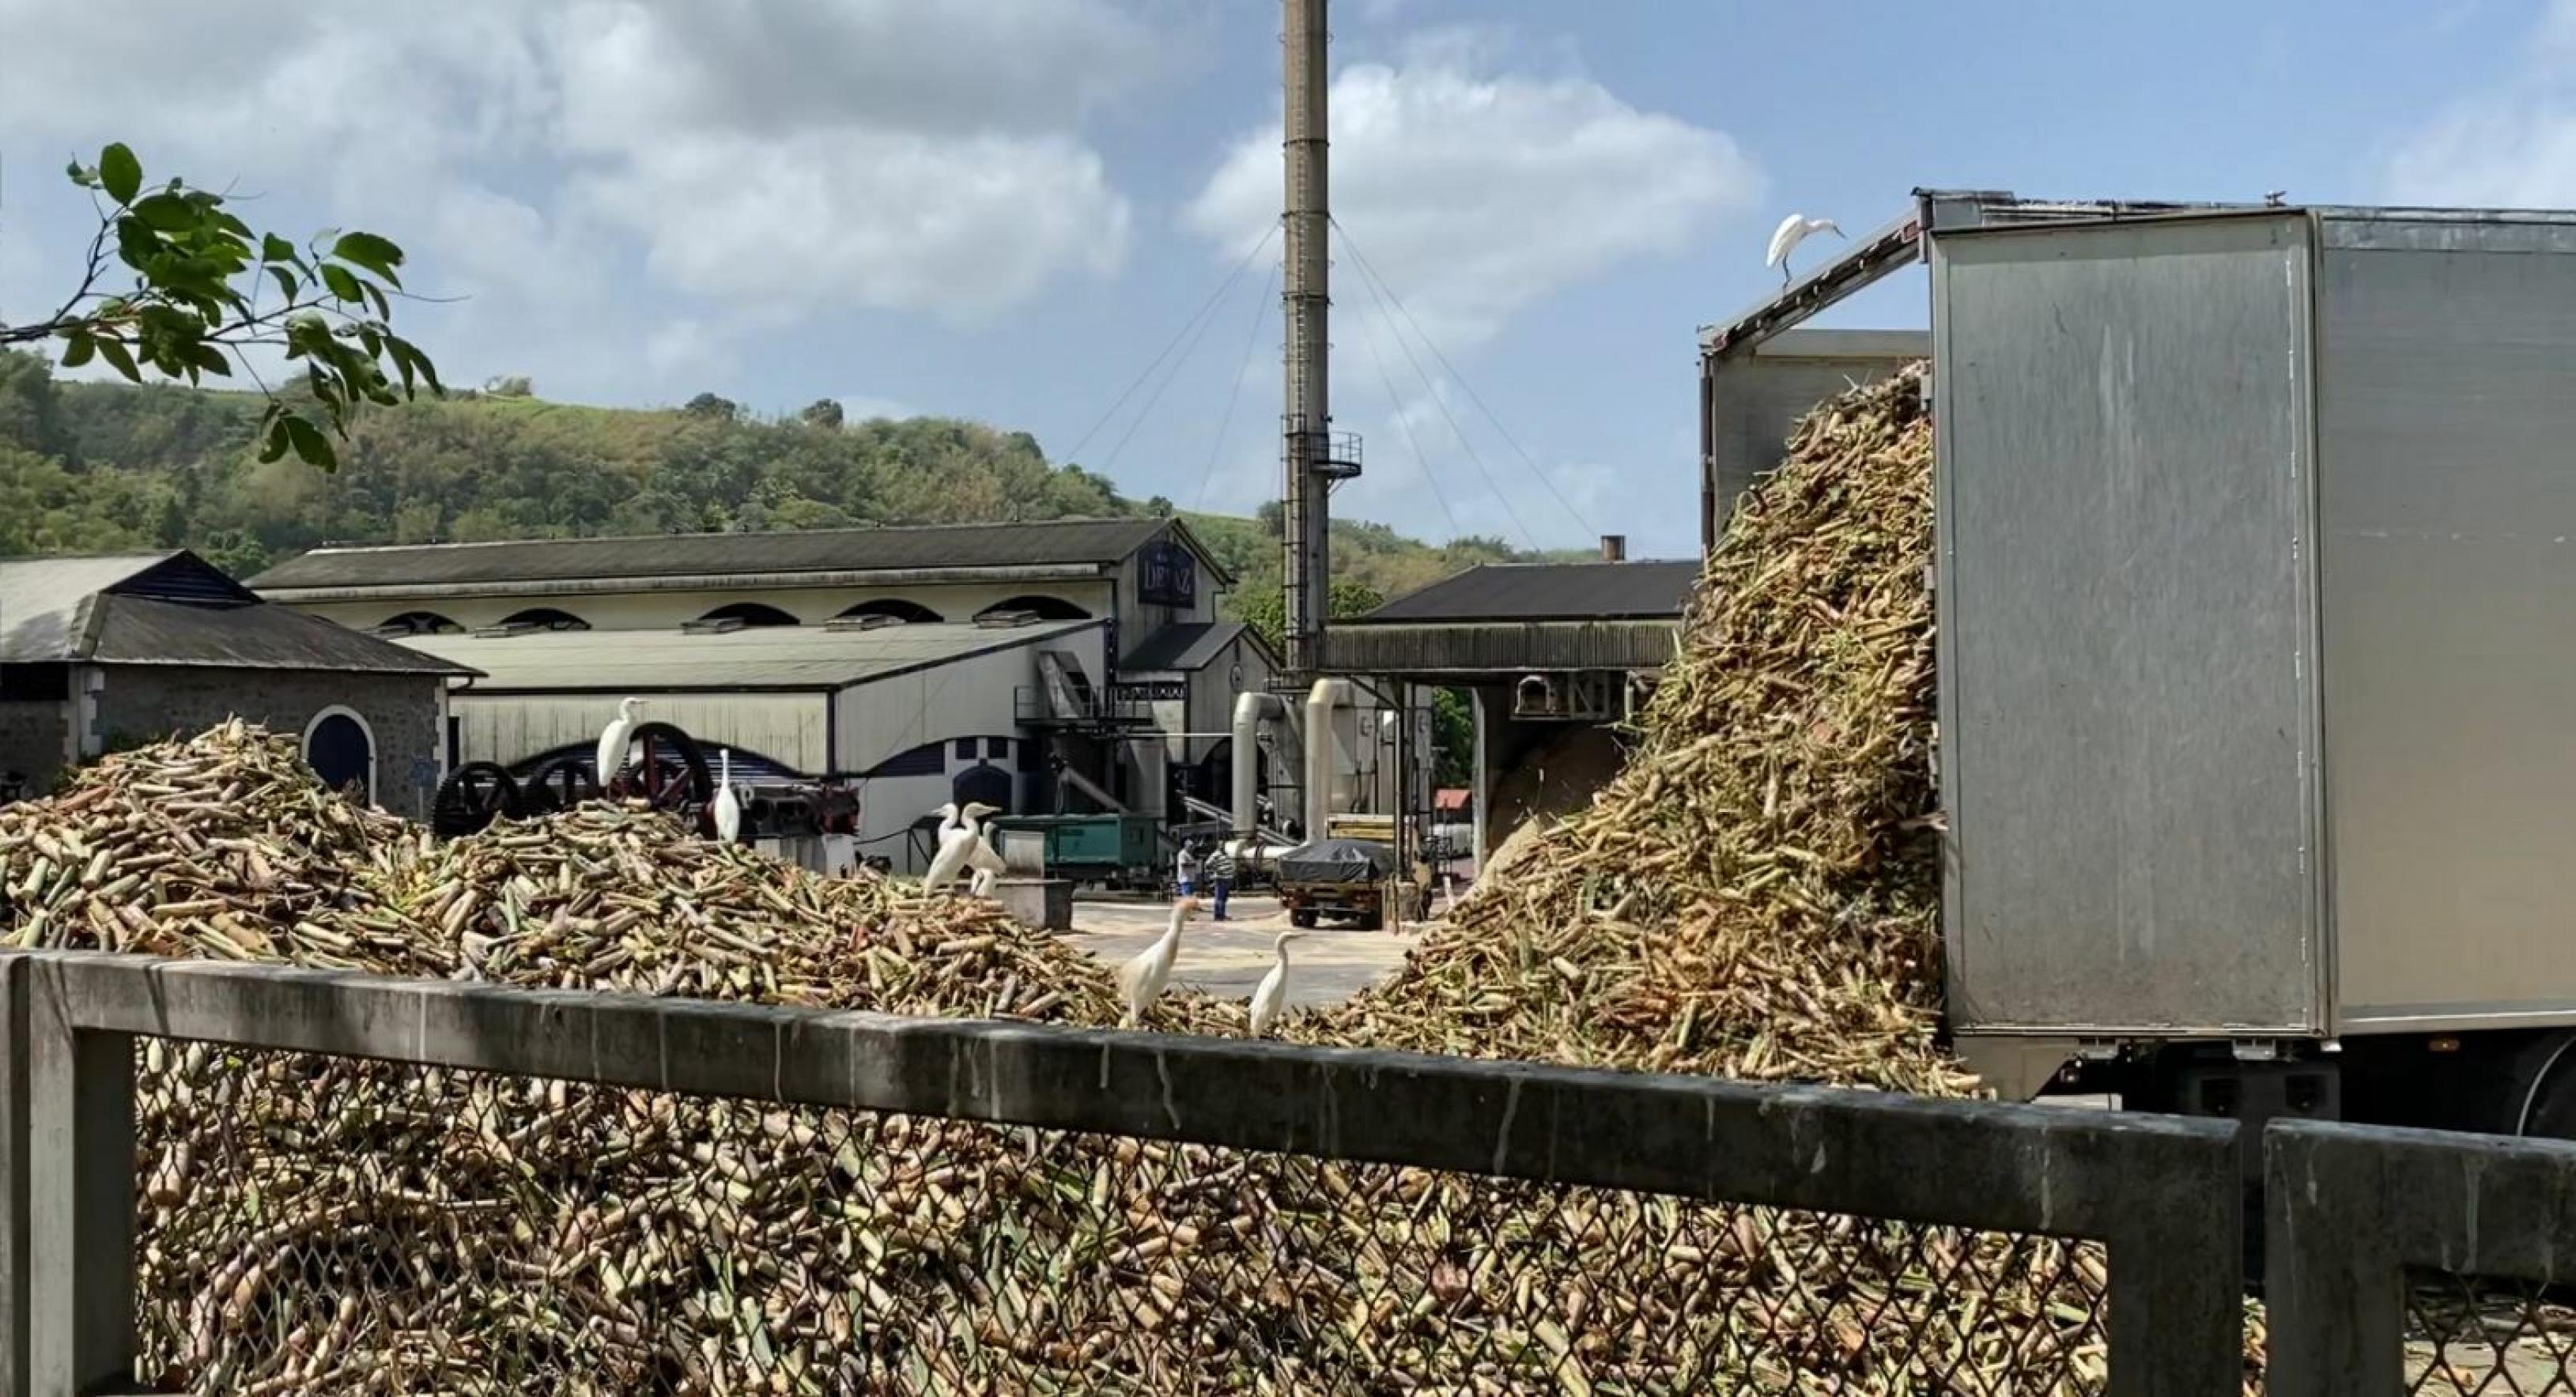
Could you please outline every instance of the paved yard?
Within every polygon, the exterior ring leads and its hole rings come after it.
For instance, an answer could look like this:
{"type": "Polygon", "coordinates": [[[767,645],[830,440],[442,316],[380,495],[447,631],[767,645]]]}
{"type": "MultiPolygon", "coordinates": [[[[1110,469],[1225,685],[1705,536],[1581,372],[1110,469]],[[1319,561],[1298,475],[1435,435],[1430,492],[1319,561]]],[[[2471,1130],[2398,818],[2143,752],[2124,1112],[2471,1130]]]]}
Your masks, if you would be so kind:
{"type": "MultiPolygon", "coordinates": [[[[1173,983],[1220,996],[1248,1000],[1273,961],[1273,938],[1290,926],[1274,897],[1249,896],[1233,899],[1228,922],[1213,922],[1204,910],[1185,929],[1173,983]]],[[[1290,1003],[1301,1005],[1337,1003],[1395,971],[1415,937],[1382,931],[1364,932],[1328,923],[1291,944],[1290,1003]]],[[[1169,920],[1169,903],[1106,899],[1076,901],[1073,928],[1063,939],[1114,967],[1134,956],[1161,934],[1169,920]]]]}

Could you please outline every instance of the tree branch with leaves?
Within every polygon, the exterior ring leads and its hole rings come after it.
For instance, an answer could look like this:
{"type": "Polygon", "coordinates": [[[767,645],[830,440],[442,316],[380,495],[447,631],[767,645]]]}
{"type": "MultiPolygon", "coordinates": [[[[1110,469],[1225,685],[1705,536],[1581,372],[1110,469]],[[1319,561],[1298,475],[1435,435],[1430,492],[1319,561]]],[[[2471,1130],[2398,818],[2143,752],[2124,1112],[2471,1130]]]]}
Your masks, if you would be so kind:
{"type": "Polygon", "coordinates": [[[71,182],[90,191],[99,216],[81,281],[53,314],[37,322],[0,326],[0,346],[61,339],[65,368],[102,360],[131,382],[143,382],[143,369],[198,385],[206,373],[229,378],[237,364],[268,400],[260,425],[261,461],[274,461],[288,452],[327,471],[339,464],[332,437],[345,440],[360,403],[391,405],[414,398],[419,386],[444,396],[430,357],[389,327],[404,253],[394,242],[369,232],[324,232],[301,247],[274,233],[257,233],[225,207],[224,196],[173,179],[147,190],[138,157],[122,143],[105,146],[96,165],[70,164],[71,182]],[[299,366],[321,421],[262,381],[249,351],[279,350],[290,366],[299,366]]]}

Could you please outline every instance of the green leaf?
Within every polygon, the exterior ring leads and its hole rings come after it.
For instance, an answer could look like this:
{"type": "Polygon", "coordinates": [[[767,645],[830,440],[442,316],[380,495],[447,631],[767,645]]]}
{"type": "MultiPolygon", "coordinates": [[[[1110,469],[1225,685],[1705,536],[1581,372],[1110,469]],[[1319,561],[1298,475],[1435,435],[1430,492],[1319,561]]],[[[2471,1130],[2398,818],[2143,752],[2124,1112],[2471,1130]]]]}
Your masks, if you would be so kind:
{"type": "Polygon", "coordinates": [[[99,177],[107,193],[120,204],[131,203],[142,186],[142,169],[135,154],[124,143],[111,143],[103,149],[98,167],[99,177]]]}
{"type": "Polygon", "coordinates": [[[338,464],[335,451],[323,433],[302,417],[290,415],[280,418],[290,446],[301,459],[327,472],[335,472],[338,464]]]}
{"type": "Polygon", "coordinates": [[[282,405],[272,401],[269,411],[269,418],[263,437],[263,444],[257,459],[262,463],[273,462],[283,456],[288,445],[282,405]]]}
{"type": "Polygon", "coordinates": [[[167,232],[176,232],[192,228],[201,220],[201,212],[182,198],[166,193],[157,193],[132,204],[132,213],[154,228],[167,232]]]}
{"type": "Polygon", "coordinates": [[[292,273],[282,267],[272,265],[267,268],[281,289],[282,295],[286,303],[292,304],[297,296],[298,283],[292,273]]]}
{"type": "Polygon", "coordinates": [[[390,310],[388,300],[380,289],[371,282],[362,282],[361,287],[373,305],[380,319],[390,320],[390,310]]]}
{"type": "Polygon", "coordinates": [[[330,255],[372,272],[389,284],[398,287],[400,283],[393,269],[403,264],[403,254],[400,248],[389,240],[367,232],[350,232],[339,237],[333,246],[330,255]]]}
{"type": "Polygon", "coordinates": [[[262,259],[272,263],[291,263],[298,260],[295,248],[289,241],[272,232],[262,237],[262,259]]]}
{"type": "Polygon", "coordinates": [[[188,361],[200,369],[224,377],[230,377],[230,362],[224,353],[213,345],[199,342],[188,346],[183,352],[188,361]]]}
{"type": "Polygon", "coordinates": [[[127,348],[120,342],[113,339],[102,338],[97,341],[98,352],[129,381],[141,383],[141,376],[127,348]]]}
{"type": "Polygon", "coordinates": [[[69,342],[60,361],[63,368],[77,368],[87,363],[95,353],[96,341],[87,332],[76,330],[69,335],[69,342]]]}
{"type": "Polygon", "coordinates": [[[361,301],[363,297],[357,277],[344,267],[326,263],[320,268],[322,279],[337,299],[344,302],[361,301]]]}
{"type": "Polygon", "coordinates": [[[145,271],[148,263],[161,254],[161,245],[157,235],[141,220],[130,215],[118,218],[116,235],[121,260],[138,271],[145,271]]]}

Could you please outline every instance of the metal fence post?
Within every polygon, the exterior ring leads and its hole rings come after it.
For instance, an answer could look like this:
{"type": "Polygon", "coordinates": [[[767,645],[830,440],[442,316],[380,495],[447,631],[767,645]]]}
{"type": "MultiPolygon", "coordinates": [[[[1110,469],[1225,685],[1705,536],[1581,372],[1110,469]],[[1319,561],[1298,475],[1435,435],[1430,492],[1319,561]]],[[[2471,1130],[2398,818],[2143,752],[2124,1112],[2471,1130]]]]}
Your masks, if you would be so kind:
{"type": "Polygon", "coordinates": [[[2265,1136],[2266,1298],[2268,1309],[2268,1390],[2272,1397],[2393,1397],[2404,1388],[2402,1365],[2404,1314],[2401,1267],[2390,1236],[2395,1220],[2386,1210],[2377,1157],[2361,1151],[2335,1148],[2331,1136],[2302,1122],[2280,1121],[2269,1126],[2265,1136]]]}
{"type": "Polygon", "coordinates": [[[31,1268],[28,1162],[30,1105],[28,1075],[28,985],[34,965],[23,958],[0,959],[0,1397],[23,1397],[32,1390],[29,1350],[29,1307],[35,1290],[31,1268]]]}
{"type": "Polygon", "coordinates": [[[46,1397],[72,1397],[106,1388],[132,1388],[136,1351],[134,1043],[129,1033],[77,1029],[57,966],[28,966],[27,1139],[28,1245],[45,1278],[27,1297],[31,1390],[46,1397]]]}
{"type": "Polygon", "coordinates": [[[2109,1376],[2110,1397],[2220,1397],[2243,1389],[2243,1191],[2235,1141],[2221,1138],[2152,1172],[2141,1168],[2131,1182],[2122,1225],[2108,1235],[2108,1327],[2112,1358],[2109,1376]]]}

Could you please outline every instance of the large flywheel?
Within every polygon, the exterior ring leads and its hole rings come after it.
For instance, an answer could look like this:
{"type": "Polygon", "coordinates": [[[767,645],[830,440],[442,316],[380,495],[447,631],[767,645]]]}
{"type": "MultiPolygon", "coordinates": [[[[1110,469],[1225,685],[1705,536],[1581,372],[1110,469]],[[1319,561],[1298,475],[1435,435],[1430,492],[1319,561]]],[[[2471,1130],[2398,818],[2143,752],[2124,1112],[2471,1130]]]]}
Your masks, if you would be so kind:
{"type": "Polygon", "coordinates": [[[532,817],[565,811],[600,796],[600,786],[592,774],[593,756],[574,755],[555,758],[537,767],[522,790],[521,801],[525,814],[532,817]]]}
{"type": "Polygon", "coordinates": [[[681,728],[666,723],[646,722],[633,729],[628,760],[606,783],[609,796],[616,799],[638,799],[706,833],[712,833],[713,776],[699,745],[681,728]]]}
{"type": "Polygon", "coordinates": [[[479,833],[501,818],[517,815],[522,794],[506,769],[486,761],[459,765],[441,784],[433,797],[432,830],[441,838],[457,838],[479,833]]]}

